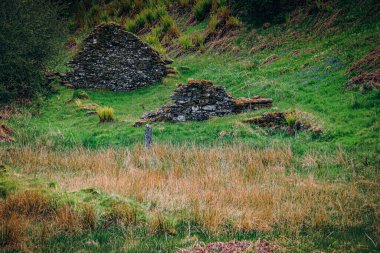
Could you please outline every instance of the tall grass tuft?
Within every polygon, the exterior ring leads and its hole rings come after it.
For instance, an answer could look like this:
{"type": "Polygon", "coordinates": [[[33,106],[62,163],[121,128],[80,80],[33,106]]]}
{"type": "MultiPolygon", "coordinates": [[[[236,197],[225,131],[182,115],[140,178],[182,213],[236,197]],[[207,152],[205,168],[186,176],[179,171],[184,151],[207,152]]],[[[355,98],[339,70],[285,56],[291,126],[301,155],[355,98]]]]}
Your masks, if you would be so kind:
{"type": "Polygon", "coordinates": [[[231,29],[238,28],[241,26],[241,22],[240,21],[237,17],[231,16],[229,16],[226,22],[226,26],[231,29]]]}
{"type": "Polygon", "coordinates": [[[215,32],[218,24],[219,24],[219,21],[217,15],[214,14],[210,16],[209,22],[207,28],[209,32],[215,32]]]}
{"type": "Polygon", "coordinates": [[[22,251],[26,249],[26,245],[25,244],[28,238],[28,233],[27,229],[28,225],[28,220],[18,215],[14,214],[4,220],[4,217],[0,217],[0,247],[6,252],[13,252],[13,251],[17,252],[22,251]]]}
{"type": "Polygon", "coordinates": [[[115,120],[115,116],[114,109],[110,107],[98,107],[96,111],[99,118],[100,123],[111,122],[113,122],[115,120]]]}
{"type": "Polygon", "coordinates": [[[191,49],[193,45],[192,39],[187,35],[183,35],[178,38],[178,43],[182,49],[187,50],[191,49]]]}
{"type": "Polygon", "coordinates": [[[197,0],[197,1],[193,9],[193,12],[197,20],[200,21],[204,20],[206,18],[210,11],[212,6],[212,1],[210,0],[197,0]]]}

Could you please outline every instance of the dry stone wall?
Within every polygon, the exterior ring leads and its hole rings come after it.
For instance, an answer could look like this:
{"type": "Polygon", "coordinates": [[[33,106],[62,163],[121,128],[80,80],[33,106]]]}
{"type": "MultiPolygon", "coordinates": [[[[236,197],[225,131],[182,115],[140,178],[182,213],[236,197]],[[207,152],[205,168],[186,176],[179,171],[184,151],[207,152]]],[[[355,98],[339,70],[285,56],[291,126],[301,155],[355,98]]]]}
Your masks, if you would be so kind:
{"type": "Polygon", "coordinates": [[[169,121],[178,122],[192,120],[203,121],[215,116],[222,116],[233,113],[239,113],[250,110],[254,110],[265,107],[270,107],[272,104],[272,99],[259,97],[247,98],[234,98],[226,92],[224,87],[213,85],[212,81],[202,80],[189,80],[189,84],[184,84],[177,88],[171,98],[173,99],[174,103],[170,105],[166,105],[154,112],[146,114],[138,121],[134,124],[138,126],[148,122],[157,121],[169,121]]]}
{"type": "Polygon", "coordinates": [[[138,37],[128,32],[121,26],[115,24],[99,25],[84,41],[82,51],[68,64],[72,69],[64,79],[76,88],[104,89],[104,88],[116,91],[126,91],[150,85],[161,80],[166,74],[165,62],[161,58],[159,54],[148,45],[140,40],[138,37]]]}

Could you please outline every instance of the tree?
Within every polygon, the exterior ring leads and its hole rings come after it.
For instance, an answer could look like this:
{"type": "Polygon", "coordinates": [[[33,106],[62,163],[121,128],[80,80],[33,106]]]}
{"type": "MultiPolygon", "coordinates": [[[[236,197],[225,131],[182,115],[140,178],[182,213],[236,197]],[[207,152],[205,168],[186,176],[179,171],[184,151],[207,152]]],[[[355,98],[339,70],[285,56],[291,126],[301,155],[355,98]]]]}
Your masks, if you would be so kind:
{"type": "Polygon", "coordinates": [[[44,77],[44,73],[48,59],[57,51],[57,39],[62,34],[63,28],[62,16],[60,15],[58,5],[51,1],[47,0],[4,0],[0,2],[0,102],[6,102],[18,98],[30,98],[46,89],[44,77]]]}

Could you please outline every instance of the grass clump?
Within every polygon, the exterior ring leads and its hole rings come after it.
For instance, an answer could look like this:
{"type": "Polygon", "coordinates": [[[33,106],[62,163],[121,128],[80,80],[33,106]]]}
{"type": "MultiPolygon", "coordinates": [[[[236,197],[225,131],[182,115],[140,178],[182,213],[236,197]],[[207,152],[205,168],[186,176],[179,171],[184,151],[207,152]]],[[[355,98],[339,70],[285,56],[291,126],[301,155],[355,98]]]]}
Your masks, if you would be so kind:
{"type": "Polygon", "coordinates": [[[297,121],[297,113],[294,111],[287,113],[285,116],[286,123],[292,128],[294,128],[297,121]]]}
{"type": "Polygon", "coordinates": [[[217,15],[213,14],[210,18],[209,21],[207,28],[209,32],[215,32],[218,24],[219,24],[219,21],[217,15]]]}
{"type": "Polygon", "coordinates": [[[111,122],[113,122],[115,120],[115,116],[114,109],[111,107],[98,107],[96,111],[99,118],[100,123],[111,122]]]}
{"type": "Polygon", "coordinates": [[[188,49],[192,48],[193,44],[192,39],[187,35],[183,35],[178,38],[178,42],[180,47],[185,50],[190,50],[188,49]]]}
{"type": "MultiPolygon", "coordinates": [[[[161,19],[168,16],[170,17],[167,12],[165,7],[164,6],[160,6],[156,8],[146,8],[144,9],[132,19],[128,20],[125,25],[125,29],[131,32],[136,33],[142,29],[142,28],[150,26],[156,23],[161,19]]],[[[174,21],[171,22],[174,23],[174,21]]]]}
{"type": "Polygon", "coordinates": [[[204,20],[206,18],[210,11],[212,6],[212,1],[210,0],[198,0],[195,5],[193,9],[194,14],[197,20],[200,21],[204,20]]]}
{"type": "Polygon", "coordinates": [[[164,214],[164,213],[160,211],[156,211],[158,212],[153,213],[151,218],[150,218],[148,223],[150,232],[153,234],[158,234],[156,235],[163,234],[176,234],[176,221],[174,218],[164,214]]]}
{"type": "Polygon", "coordinates": [[[166,52],[165,48],[163,46],[160,41],[159,37],[155,34],[150,34],[145,37],[145,42],[148,44],[155,50],[159,53],[161,54],[165,54],[166,52]]]}
{"type": "Polygon", "coordinates": [[[72,99],[74,100],[78,99],[82,99],[84,100],[89,99],[89,94],[88,96],[87,92],[80,90],[76,90],[73,92],[72,99]]]}
{"type": "Polygon", "coordinates": [[[170,29],[174,26],[174,22],[173,18],[169,15],[166,15],[161,18],[162,32],[165,33],[169,31],[169,29],[170,29]]]}
{"type": "Polygon", "coordinates": [[[197,32],[192,35],[192,42],[194,46],[202,50],[205,48],[205,37],[203,33],[197,32]]]}
{"type": "Polygon", "coordinates": [[[179,5],[183,8],[189,7],[191,6],[193,1],[191,0],[179,0],[179,5]]]}
{"type": "Polygon", "coordinates": [[[226,26],[231,29],[238,28],[241,26],[241,22],[240,21],[237,17],[231,16],[230,15],[226,21],[226,26]]]}

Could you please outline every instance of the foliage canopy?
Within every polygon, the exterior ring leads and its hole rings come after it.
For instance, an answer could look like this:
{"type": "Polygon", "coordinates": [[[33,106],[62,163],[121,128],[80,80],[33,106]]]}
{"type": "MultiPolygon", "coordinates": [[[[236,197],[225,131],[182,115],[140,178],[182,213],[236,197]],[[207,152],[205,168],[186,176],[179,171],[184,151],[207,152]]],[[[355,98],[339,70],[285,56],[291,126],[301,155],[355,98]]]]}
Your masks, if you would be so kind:
{"type": "Polygon", "coordinates": [[[63,30],[63,24],[58,5],[48,0],[6,0],[0,2],[0,69],[0,101],[3,102],[18,98],[30,98],[41,92],[45,89],[43,72],[45,71],[48,59],[56,52],[58,39],[63,30]]]}

